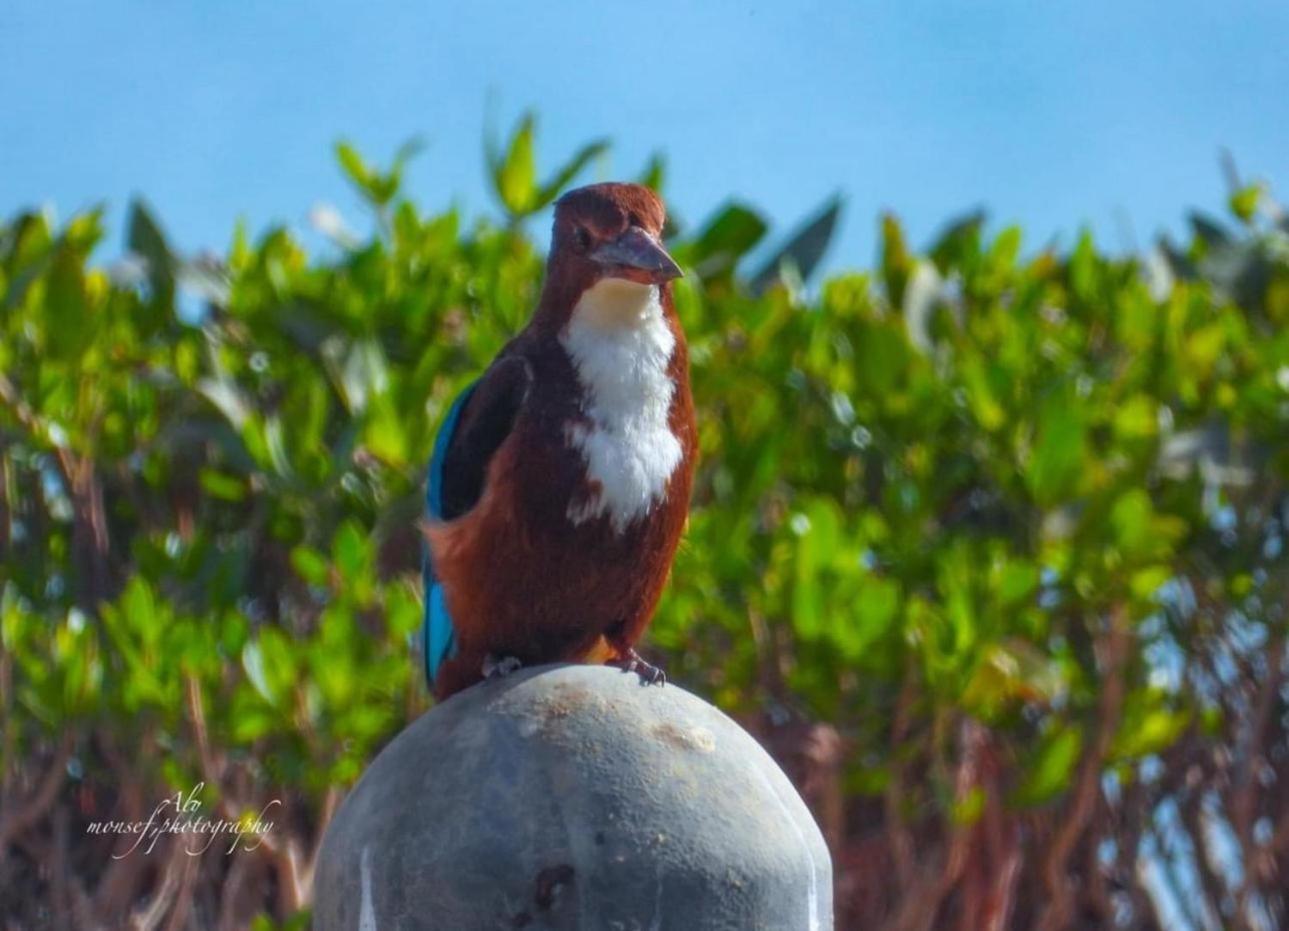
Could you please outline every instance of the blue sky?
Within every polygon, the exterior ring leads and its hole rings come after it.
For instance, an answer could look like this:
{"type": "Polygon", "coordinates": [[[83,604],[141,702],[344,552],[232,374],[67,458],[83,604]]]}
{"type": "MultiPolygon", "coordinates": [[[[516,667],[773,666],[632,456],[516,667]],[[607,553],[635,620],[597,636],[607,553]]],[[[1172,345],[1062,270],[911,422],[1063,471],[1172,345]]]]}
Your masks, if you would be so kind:
{"type": "Polygon", "coordinates": [[[1058,3],[1048,0],[849,3],[672,2],[473,3],[165,0],[5,0],[0,5],[0,212],[53,203],[60,215],[105,200],[118,236],[128,196],[144,193],[182,248],[223,247],[238,216],[257,231],[278,220],[302,228],[315,201],[334,202],[355,227],[364,222],[335,167],[330,146],[343,135],[380,161],[413,135],[429,143],[409,173],[417,200],[438,208],[456,202],[470,214],[497,210],[486,188],[481,141],[487,118],[506,130],[526,106],[540,113],[538,155],[547,170],[585,140],[610,135],[615,150],[585,178],[635,176],[654,149],[668,154],[670,204],[692,223],[733,195],[763,208],[781,235],[835,189],[846,193],[848,216],[828,261],[831,268],[871,266],[879,211],[897,210],[919,244],[954,214],[982,204],[996,222],[1023,222],[1031,248],[1090,223],[1111,249],[1146,243],[1159,229],[1178,229],[1189,205],[1220,209],[1225,195],[1216,153],[1228,146],[1245,174],[1289,186],[1289,5],[1277,0],[1058,3]]]}

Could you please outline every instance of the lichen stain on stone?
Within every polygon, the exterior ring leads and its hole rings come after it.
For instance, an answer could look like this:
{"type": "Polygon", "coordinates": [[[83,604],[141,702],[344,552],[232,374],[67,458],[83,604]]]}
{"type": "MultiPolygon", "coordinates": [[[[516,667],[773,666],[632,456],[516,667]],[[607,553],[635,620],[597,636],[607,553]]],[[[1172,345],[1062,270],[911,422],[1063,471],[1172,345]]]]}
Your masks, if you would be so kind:
{"type": "MultiPolygon", "coordinates": [[[[609,705],[604,698],[579,685],[559,684],[548,693],[520,705],[517,701],[500,703],[494,709],[521,718],[518,727],[520,735],[525,738],[531,738],[541,734],[549,739],[563,730],[562,723],[573,719],[583,723],[603,716],[609,705]]],[[[579,729],[594,730],[588,723],[585,728],[579,722],[579,729]]]]}
{"type": "Polygon", "coordinates": [[[663,722],[653,726],[652,733],[661,740],[681,749],[686,749],[709,753],[715,752],[716,742],[713,734],[705,728],[695,726],[688,728],[682,727],[672,722],[663,722]]]}
{"type": "Polygon", "coordinates": [[[540,735],[547,739],[557,738],[565,728],[565,723],[573,721],[582,722],[603,711],[604,700],[589,690],[579,686],[561,686],[535,699],[498,701],[490,710],[504,717],[512,717],[516,724],[521,738],[530,739],[540,735]]]}

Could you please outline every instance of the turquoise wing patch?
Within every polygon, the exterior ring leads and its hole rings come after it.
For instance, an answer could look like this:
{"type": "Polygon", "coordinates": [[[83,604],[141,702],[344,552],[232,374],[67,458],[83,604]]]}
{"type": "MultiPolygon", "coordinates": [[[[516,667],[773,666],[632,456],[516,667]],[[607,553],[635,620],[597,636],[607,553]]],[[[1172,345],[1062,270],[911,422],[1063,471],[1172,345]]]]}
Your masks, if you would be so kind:
{"type": "MultiPolygon", "coordinates": [[[[433,686],[437,672],[444,661],[457,653],[456,634],[446,603],[443,589],[434,572],[433,561],[427,544],[423,547],[423,577],[425,594],[423,650],[427,682],[433,686]]],[[[457,427],[461,411],[474,389],[473,383],[453,403],[436,437],[427,473],[426,508],[428,517],[433,520],[441,519],[443,513],[442,498],[445,459],[457,427]]]]}

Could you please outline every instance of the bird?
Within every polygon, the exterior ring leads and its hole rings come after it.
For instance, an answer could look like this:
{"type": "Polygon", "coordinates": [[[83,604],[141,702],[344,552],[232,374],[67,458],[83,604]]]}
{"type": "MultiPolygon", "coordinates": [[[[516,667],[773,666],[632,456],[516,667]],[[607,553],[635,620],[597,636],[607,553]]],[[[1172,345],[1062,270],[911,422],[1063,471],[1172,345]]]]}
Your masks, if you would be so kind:
{"type": "Polygon", "coordinates": [[[673,299],[672,282],[684,273],[661,243],[666,207],[648,186],[602,182],[572,190],[556,200],[550,248],[540,297],[530,320],[450,406],[434,441],[426,483],[423,652],[427,681],[437,700],[518,668],[555,662],[606,663],[637,673],[645,683],[665,683],[665,674],[636,651],[664,588],[686,523],[698,444],[686,341],[673,299]]]}

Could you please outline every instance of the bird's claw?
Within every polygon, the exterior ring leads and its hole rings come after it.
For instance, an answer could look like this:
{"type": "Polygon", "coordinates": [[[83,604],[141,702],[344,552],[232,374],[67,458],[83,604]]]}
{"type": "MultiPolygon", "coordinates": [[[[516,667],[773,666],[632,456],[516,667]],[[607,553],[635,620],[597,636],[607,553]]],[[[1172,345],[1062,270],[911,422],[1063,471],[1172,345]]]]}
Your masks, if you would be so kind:
{"type": "Polygon", "coordinates": [[[482,667],[482,673],[485,679],[490,680],[502,678],[508,676],[522,667],[522,662],[515,656],[498,656],[494,654],[489,654],[485,657],[482,667]]]}
{"type": "Polygon", "coordinates": [[[644,660],[634,649],[630,649],[621,660],[616,663],[626,672],[635,672],[645,685],[665,685],[668,679],[664,670],[644,660]]]}

